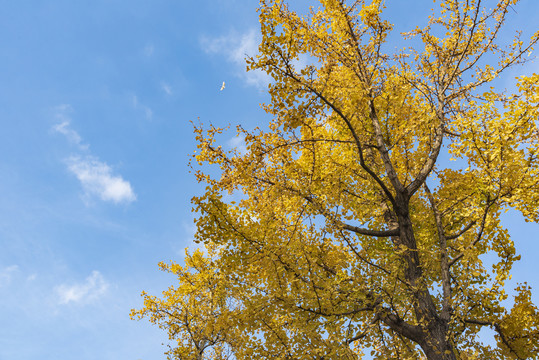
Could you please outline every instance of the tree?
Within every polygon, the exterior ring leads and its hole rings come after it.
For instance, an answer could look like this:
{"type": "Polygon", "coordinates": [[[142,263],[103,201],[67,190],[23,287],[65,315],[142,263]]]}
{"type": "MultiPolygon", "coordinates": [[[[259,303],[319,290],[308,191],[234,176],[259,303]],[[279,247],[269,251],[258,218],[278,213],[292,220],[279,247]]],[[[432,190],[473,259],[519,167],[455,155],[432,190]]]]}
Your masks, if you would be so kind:
{"type": "Polygon", "coordinates": [[[224,129],[195,127],[198,143],[196,178],[207,186],[204,195],[192,199],[198,214],[196,239],[208,249],[187,256],[184,268],[174,263],[161,267],[178,275],[179,285],[168,290],[161,299],[144,294],[144,308],[131,313],[161,325],[178,344],[168,354],[173,359],[232,358],[243,359],[359,359],[366,350],[379,359],[537,359],[539,352],[539,311],[532,302],[530,289],[525,283],[518,286],[512,308],[506,310],[504,285],[513,263],[519,259],[507,230],[499,223],[504,209],[517,208],[528,221],[539,222],[539,75],[518,77],[516,94],[507,94],[490,86],[508,68],[526,62],[539,33],[524,43],[518,33],[511,44],[500,44],[497,38],[511,9],[519,0],[498,0],[485,9],[480,0],[445,0],[425,25],[403,35],[410,46],[390,53],[386,41],[393,25],[382,18],[384,1],[320,0],[321,6],[302,17],[280,0],[261,0],[259,9],[262,37],[259,56],[247,59],[249,70],[262,69],[274,79],[269,88],[271,102],[262,108],[273,117],[266,130],[237,128],[245,138],[248,152],[224,151],[215,140],[224,129]],[[477,333],[486,326],[495,331],[497,346],[484,345],[477,333]],[[206,171],[212,163],[220,168],[218,177],[206,171]],[[483,262],[485,253],[496,259],[491,266],[483,262]],[[449,154],[456,162],[440,160],[443,153],[449,154]]]}

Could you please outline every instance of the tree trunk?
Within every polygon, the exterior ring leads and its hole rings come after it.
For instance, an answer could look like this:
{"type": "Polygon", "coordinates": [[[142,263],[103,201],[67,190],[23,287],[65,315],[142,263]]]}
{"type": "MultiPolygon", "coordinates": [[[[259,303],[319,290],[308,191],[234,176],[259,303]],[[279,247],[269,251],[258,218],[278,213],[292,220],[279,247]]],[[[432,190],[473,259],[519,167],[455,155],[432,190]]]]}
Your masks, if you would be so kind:
{"type": "Polygon", "coordinates": [[[412,287],[412,298],[415,317],[423,332],[419,344],[426,356],[428,360],[456,360],[456,358],[453,347],[448,338],[448,322],[440,317],[428,289],[424,284],[422,280],[422,268],[418,255],[417,246],[409,213],[409,199],[407,195],[396,196],[396,213],[399,225],[399,243],[405,246],[406,251],[403,255],[406,264],[405,275],[406,279],[412,287]]]}
{"type": "Polygon", "coordinates": [[[424,341],[420,345],[428,360],[456,360],[456,358],[452,344],[447,340],[447,333],[448,329],[447,325],[440,320],[437,325],[429,329],[424,341]]]}

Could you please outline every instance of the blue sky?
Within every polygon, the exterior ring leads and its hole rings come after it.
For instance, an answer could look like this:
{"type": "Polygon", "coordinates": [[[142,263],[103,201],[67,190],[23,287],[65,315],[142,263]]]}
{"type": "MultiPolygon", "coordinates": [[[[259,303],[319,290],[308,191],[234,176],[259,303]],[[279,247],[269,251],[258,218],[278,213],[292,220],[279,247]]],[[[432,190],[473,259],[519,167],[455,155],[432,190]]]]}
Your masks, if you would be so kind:
{"type": "MultiPolygon", "coordinates": [[[[174,259],[180,262],[186,246],[191,246],[193,230],[190,198],[202,190],[188,170],[188,159],[196,147],[190,121],[226,125],[263,126],[267,118],[258,105],[268,99],[264,91],[268,79],[261,73],[245,73],[244,54],[255,54],[258,34],[257,2],[253,0],[180,0],[12,1],[0,0],[0,231],[0,359],[163,359],[165,333],[145,322],[129,321],[129,309],[141,306],[140,291],[157,294],[172,283],[174,278],[157,270],[158,261],[174,259]]],[[[524,259],[515,267],[515,282],[526,280],[539,290],[537,257],[539,225],[523,223],[516,213],[509,212],[506,222],[524,259]]],[[[409,30],[421,17],[421,11],[406,4],[388,1],[390,15],[397,15],[402,30],[409,30]]],[[[513,25],[535,25],[539,3],[529,0],[515,8],[513,25]]],[[[538,71],[535,63],[512,71],[505,80],[510,87],[514,76],[538,71]]],[[[222,138],[225,146],[240,145],[232,131],[222,138]]],[[[430,7],[432,1],[416,2],[430,7]]]]}

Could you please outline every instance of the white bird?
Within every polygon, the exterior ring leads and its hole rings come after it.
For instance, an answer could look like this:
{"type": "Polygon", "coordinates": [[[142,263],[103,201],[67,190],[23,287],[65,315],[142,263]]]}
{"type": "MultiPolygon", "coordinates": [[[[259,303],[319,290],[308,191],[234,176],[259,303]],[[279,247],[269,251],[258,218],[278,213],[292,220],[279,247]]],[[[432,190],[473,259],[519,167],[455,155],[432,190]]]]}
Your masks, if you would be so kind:
{"type": "Polygon", "coordinates": [[[225,88],[225,83],[224,80],[220,89],[220,91],[224,90],[225,88]]]}

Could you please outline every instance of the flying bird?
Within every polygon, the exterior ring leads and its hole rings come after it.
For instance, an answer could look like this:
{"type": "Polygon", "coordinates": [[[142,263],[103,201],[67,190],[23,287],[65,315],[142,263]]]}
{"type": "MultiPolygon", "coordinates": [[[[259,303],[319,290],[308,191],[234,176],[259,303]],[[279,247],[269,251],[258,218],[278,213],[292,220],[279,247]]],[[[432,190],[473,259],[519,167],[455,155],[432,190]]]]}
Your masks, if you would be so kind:
{"type": "Polygon", "coordinates": [[[223,91],[225,88],[225,83],[224,80],[220,89],[220,91],[223,91]]]}

